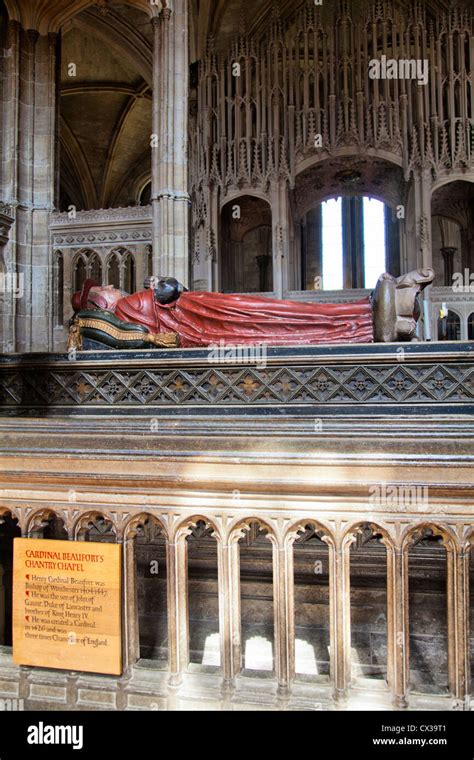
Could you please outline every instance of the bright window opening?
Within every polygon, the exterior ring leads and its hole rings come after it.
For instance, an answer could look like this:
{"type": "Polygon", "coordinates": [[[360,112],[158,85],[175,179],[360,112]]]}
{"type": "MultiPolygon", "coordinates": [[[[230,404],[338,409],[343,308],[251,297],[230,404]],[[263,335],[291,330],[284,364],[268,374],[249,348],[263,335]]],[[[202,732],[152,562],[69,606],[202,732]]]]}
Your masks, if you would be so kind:
{"type": "Polygon", "coordinates": [[[386,271],[385,219],[385,215],[384,204],[380,201],[364,197],[363,200],[363,229],[364,251],[364,288],[374,288],[380,275],[386,271]]]}
{"type": "Polygon", "coordinates": [[[339,290],[343,288],[343,246],[342,223],[342,198],[338,198],[329,200],[322,203],[322,244],[323,254],[322,258],[323,280],[323,290],[339,290]]]}
{"type": "MultiPolygon", "coordinates": [[[[323,290],[339,290],[344,288],[344,269],[349,280],[355,280],[353,256],[360,256],[362,275],[359,287],[374,289],[380,274],[386,271],[386,248],[385,205],[381,201],[364,197],[357,217],[352,206],[350,213],[345,213],[349,208],[344,202],[342,197],[338,197],[321,203],[322,284],[323,290]],[[361,240],[359,250],[357,246],[357,240],[361,240]],[[354,253],[358,249],[360,253],[354,253]]],[[[352,199],[345,199],[347,204],[352,199]]]]}

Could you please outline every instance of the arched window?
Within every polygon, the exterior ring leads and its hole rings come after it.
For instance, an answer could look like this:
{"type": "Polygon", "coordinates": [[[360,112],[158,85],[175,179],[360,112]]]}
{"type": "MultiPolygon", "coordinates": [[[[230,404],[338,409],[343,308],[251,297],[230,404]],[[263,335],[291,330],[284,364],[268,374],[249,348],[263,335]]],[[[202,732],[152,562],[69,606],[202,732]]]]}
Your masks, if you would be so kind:
{"type": "Polygon", "coordinates": [[[93,279],[96,283],[101,284],[102,280],[102,270],[100,258],[96,252],[91,250],[84,250],[75,255],[73,262],[73,275],[72,279],[73,283],[73,292],[81,291],[86,279],[93,279]]]}
{"type": "Polygon", "coordinates": [[[331,199],[321,204],[322,218],[322,288],[328,290],[336,290],[343,289],[344,285],[343,266],[343,241],[342,218],[342,198],[331,199]]]}
{"type": "Polygon", "coordinates": [[[102,270],[100,258],[97,253],[92,253],[89,259],[89,277],[99,284],[101,283],[102,270]]]}
{"type": "Polygon", "coordinates": [[[474,312],[472,312],[468,317],[467,323],[468,329],[468,340],[474,340],[474,312]]]}
{"type": "Polygon", "coordinates": [[[379,200],[363,197],[363,238],[364,260],[364,288],[374,288],[380,275],[386,271],[386,247],[385,214],[385,205],[379,200]]]}
{"type": "Polygon", "coordinates": [[[352,196],[344,197],[340,196],[326,201],[309,211],[301,221],[302,277],[302,289],[313,289],[336,290],[354,288],[374,288],[379,276],[387,270],[387,245],[392,231],[387,228],[387,220],[390,216],[388,208],[383,202],[366,197],[352,196]]]}
{"type": "Polygon", "coordinates": [[[136,292],[136,267],[134,257],[132,253],[123,248],[119,248],[111,253],[107,261],[107,284],[111,285],[120,290],[130,293],[136,292]]]}
{"type": "Polygon", "coordinates": [[[115,288],[120,289],[120,261],[119,254],[114,252],[110,256],[107,262],[107,285],[113,285],[115,288]]]}
{"type": "Polygon", "coordinates": [[[127,253],[123,258],[123,285],[122,289],[129,293],[134,293],[136,289],[135,262],[132,253],[127,253]]]}
{"type": "Polygon", "coordinates": [[[461,334],[461,321],[459,315],[450,309],[449,308],[447,317],[441,318],[438,319],[438,340],[444,340],[455,341],[460,340],[461,334]]]}
{"type": "Polygon", "coordinates": [[[85,281],[87,278],[87,259],[85,255],[79,254],[76,258],[74,265],[73,271],[74,275],[73,280],[73,288],[74,292],[81,291],[85,281]]]}

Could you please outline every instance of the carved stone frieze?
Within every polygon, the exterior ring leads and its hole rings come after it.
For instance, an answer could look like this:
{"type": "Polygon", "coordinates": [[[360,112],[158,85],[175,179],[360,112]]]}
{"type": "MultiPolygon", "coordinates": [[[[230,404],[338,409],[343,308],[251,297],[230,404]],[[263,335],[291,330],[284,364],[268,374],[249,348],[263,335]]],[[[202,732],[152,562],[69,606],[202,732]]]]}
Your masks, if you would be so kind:
{"type": "Polygon", "coordinates": [[[118,244],[129,244],[147,242],[152,241],[152,227],[137,229],[112,229],[64,234],[52,234],[52,244],[56,248],[82,248],[86,246],[104,246],[118,244]]]}
{"type": "Polygon", "coordinates": [[[138,220],[151,220],[152,216],[152,211],[151,206],[130,206],[126,207],[101,209],[95,209],[83,211],[77,211],[73,217],[67,212],[55,213],[51,215],[51,228],[67,226],[79,226],[83,224],[91,224],[121,222],[128,222],[138,220]]]}
{"type": "Polygon", "coordinates": [[[397,409],[405,405],[428,404],[435,410],[438,405],[457,405],[461,408],[474,401],[473,379],[474,370],[467,353],[465,359],[444,357],[427,359],[422,355],[406,355],[406,350],[401,343],[388,360],[378,361],[376,354],[365,360],[355,357],[340,361],[310,363],[302,361],[279,360],[275,366],[242,365],[207,362],[205,351],[203,361],[190,360],[177,367],[150,358],[144,352],[141,367],[116,357],[114,364],[95,362],[85,368],[77,361],[50,363],[29,369],[23,366],[17,368],[10,362],[0,365],[0,400],[4,415],[14,409],[60,411],[75,407],[87,410],[141,408],[145,409],[190,408],[207,405],[211,408],[242,407],[294,408],[312,406],[324,409],[345,408],[349,414],[352,407],[391,406],[397,409]]]}

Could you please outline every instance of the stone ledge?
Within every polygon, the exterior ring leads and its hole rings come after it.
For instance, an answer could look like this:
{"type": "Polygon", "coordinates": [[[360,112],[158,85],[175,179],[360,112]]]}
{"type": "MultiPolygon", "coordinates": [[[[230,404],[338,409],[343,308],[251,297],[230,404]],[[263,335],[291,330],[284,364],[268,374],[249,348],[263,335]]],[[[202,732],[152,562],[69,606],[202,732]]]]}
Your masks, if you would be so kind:
{"type": "Polygon", "coordinates": [[[470,414],[474,412],[474,369],[472,362],[474,343],[340,345],[309,347],[271,348],[256,361],[210,361],[209,351],[201,349],[125,352],[105,351],[79,352],[71,357],[59,354],[38,354],[0,357],[0,412],[3,416],[120,415],[166,414],[178,410],[181,415],[237,415],[294,416],[311,415],[315,417],[338,414],[351,417],[363,415],[437,415],[470,414]]]}
{"type": "MultiPolygon", "coordinates": [[[[222,687],[221,676],[217,673],[211,676],[195,668],[195,672],[184,672],[181,686],[170,688],[167,684],[167,677],[164,672],[155,668],[145,668],[140,663],[132,668],[130,677],[109,678],[105,686],[103,676],[90,674],[72,677],[61,671],[23,669],[21,673],[12,679],[12,691],[0,692],[0,696],[10,697],[17,692],[17,685],[21,678],[24,691],[24,709],[59,710],[113,710],[117,709],[138,711],[185,710],[318,710],[392,710],[389,690],[385,683],[374,679],[356,679],[349,692],[349,700],[342,706],[336,705],[332,698],[333,687],[330,682],[316,684],[297,678],[292,686],[291,694],[283,698],[277,695],[277,686],[275,677],[261,679],[256,671],[253,677],[237,676],[234,690],[228,692],[222,687]],[[120,694],[120,707],[114,701],[120,694]],[[62,699],[57,698],[60,690],[62,699]]],[[[409,709],[449,710],[454,708],[453,698],[447,695],[435,694],[421,694],[412,689],[409,709]]],[[[463,709],[470,710],[467,701],[463,709]]]]}

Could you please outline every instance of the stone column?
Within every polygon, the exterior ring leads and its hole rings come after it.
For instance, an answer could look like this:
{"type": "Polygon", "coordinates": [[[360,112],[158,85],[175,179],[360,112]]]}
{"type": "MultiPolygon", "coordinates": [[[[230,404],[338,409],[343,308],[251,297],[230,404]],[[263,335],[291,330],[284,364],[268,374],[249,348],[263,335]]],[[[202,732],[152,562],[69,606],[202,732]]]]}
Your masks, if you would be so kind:
{"type": "Polygon", "coordinates": [[[2,200],[15,209],[15,216],[5,253],[8,270],[21,277],[20,292],[10,305],[12,325],[11,335],[17,351],[49,350],[52,344],[51,259],[49,232],[49,217],[54,205],[56,136],[56,100],[57,88],[56,67],[57,35],[40,36],[34,28],[24,32],[15,22],[9,25],[8,58],[5,86],[8,137],[3,147],[3,162],[2,200]]]}
{"type": "Polygon", "coordinates": [[[330,592],[330,644],[331,676],[334,688],[334,699],[339,702],[347,700],[348,694],[348,688],[351,677],[351,646],[350,623],[350,564],[349,547],[354,538],[353,535],[341,544],[336,545],[330,544],[330,576],[329,580],[330,592]]]}
{"type": "Polygon", "coordinates": [[[18,149],[19,89],[20,55],[20,39],[21,27],[17,21],[9,21],[5,43],[6,47],[2,70],[4,75],[2,98],[2,113],[3,121],[1,153],[2,159],[2,170],[0,174],[0,185],[2,200],[15,197],[15,189],[18,166],[18,149]]]}
{"type": "Polygon", "coordinates": [[[275,542],[273,548],[274,615],[275,663],[279,694],[283,696],[288,695],[294,675],[295,666],[294,623],[294,591],[293,568],[293,553],[292,546],[288,544],[281,546],[275,542]]]}
{"type": "Polygon", "coordinates": [[[293,289],[293,281],[290,258],[291,245],[290,238],[290,213],[288,193],[285,183],[273,183],[270,192],[272,215],[272,238],[273,260],[273,289],[277,298],[283,298],[287,291],[293,289]]]}
{"type": "Polygon", "coordinates": [[[431,191],[432,181],[429,169],[423,169],[415,179],[415,211],[417,223],[417,247],[418,251],[417,262],[417,266],[421,268],[432,267],[431,234],[432,223],[431,220],[431,191]]]}
{"type": "Polygon", "coordinates": [[[353,198],[344,197],[342,201],[343,235],[343,256],[344,288],[364,288],[364,258],[363,235],[363,206],[361,198],[353,198]]]}
{"type": "MultiPolygon", "coordinates": [[[[19,91],[20,24],[15,21],[9,21],[5,37],[5,56],[2,62],[2,74],[3,86],[0,91],[2,95],[1,111],[2,123],[2,139],[0,145],[0,151],[2,164],[0,174],[0,195],[2,211],[11,219],[10,227],[4,226],[4,235],[1,242],[3,263],[2,272],[16,274],[16,248],[15,244],[16,228],[14,221],[16,214],[16,206],[12,201],[9,205],[7,199],[14,200],[16,196],[16,181],[18,169],[18,139],[19,91]]],[[[0,350],[7,352],[15,350],[15,317],[16,301],[12,289],[5,287],[2,297],[2,314],[0,318],[2,325],[0,350]]]]}
{"type": "Polygon", "coordinates": [[[468,225],[461,227],[461,269],[471,269],[473,264],[472,263],[474,259],[474,234],[473,230],[474,224],[474,214],[471,209],[468,213],[468,225]]]}
{"type": "Polygon", "coordinates": [[[17,50],[17,57],[9,72],[14,89],[12,106],[16,107],[16,118],[11,122],[10,129],[16,129],[16,135],[10,138],[17,155],[7,168],[7,195],[5,199],[15,208],[15,220],[10,233],[10,239],[7,249],[8,269],[18,277],[18,282],[21,286],[21,296],[12,300],[12,319],[15,343],[11,350],[22,351],[31,350],[31,316],[32,240],[33,174],[34,85],[35,69],[35,51],[38,33],[33,30],[26,31],[10,24],[12,43],[16,36],[17,50]]]}
{"type": "Polygon", "coordinates": [[[146,244],[139,244],[141,245],[136,245],[132,251],[134,258],[135,264],[136,290],[141,290],[145,279],[148,273],[147,270],[147,263],[146,244]]]}
{"type": "Polygon", "coordinates": [[[241,634],[240,591],[240,563],[238,537],[230,539],[224,543],[219,539],[217,543],[218,559],[219,616],[221,658],[221,668],[223,676],[223,688],[230,688],[234,687],[234,679],[241,669],[241,634]]]}
{"type": "Polygon", "coordinates": [[[409,664],[408,594],[408,553],[401,548],[387,545],[387,680],[392,692],[394,706],[399,709],[408,707],[407,695],[409,664]]]}
{"type": "Polygon", "coordinates": [[[123,632],[124,636],[123,657],[124,672],[128,671],[137,661],[140,657],[139,634],[138,589],[138,582],[136,568],[136,540],[135,533],[124,538],[122,545],[123,583],[122,593],[123,613],[123,632]]]}
{"type": "MultiPolygon", "coordinates": [[[[413,251],[408,264],[408,269],[432,267],[431,234],[432,227],[431,204],[431,193],[432,181],[429,169],[424,168],[415,174],[413,185],[413,203],[410,211],[412,234],[407,242],[409,251],[413,251]]],[[[428,285],[423,293],[423,302],[426,315],[432,313],[431,298],[432,285],[428,285]]],[[[431,332],[430,327],[425,321],[422,339],[431,341],[431,332]]]]}
{"type": "Polygon", "coordinates": [[[454,247],[446,246],[440,249],[443,258],[444,268],[444,286],[452,287],[453,277],[453,267],[454,255],[458,249],[454,247]]]}
{"type": "Polygon", "coordinates": [[[355,253],[353,246],[351,214],[351,199],[343,196],[342,203],[342,223],[343,245],[343,285],[344,289],[350,289],[354,287],[359,287],[359,285],[353,282],[353,256],[355,253]]]}
{"type": "MultiPolygon", "coordinates": [[[[161,264],[160,257],[160,224],[159,201],[160,171],[160,145],[158,141],[160,137],[161,112],[160,101],[160,73],[162,52],[162,16],[154,16],[151,21],[153,32],[153,81],[151,155],[152,183],[151,201],[152,209],[153,241],[153,275],[160,276],[159,268],[161,264]]],[[[167,104],[162,104],[163,113],[167,104]]]]}
{"type": "Polygon", "coordinates": [[[221,244],[219,237],[219,222],[220,218],[219,195],[217,188],[212,188],[209,192],[209,200],[208,204],[209,212],[209,219],[206,234],[206,249],[208,290],[213,291],[219,291],[222,279],[220,269],[222,255],[221,244]]]}
{"type": "Polygon", "coordinates": [[[181,683],[183,670],[185,670],[189,662],[189,638],[187,560],[187,549],[185,535],[181,534],[167,544],[167,588],[168,622],[169,686],[177,686],[181,683]]]}
{"type": "Polygon", "coordinates": [[[447,554],[447,598],[448,608],[447,612],[448,634],[448,675],[449,689],[454,699],[454,706],[459,709],[463,709],[466,698],[470,691],[470,651],[469,628],[469,547],[455,548],[446,542],[445,546],[447,554]]]}
{"type": "Polygon", "coordinates": [[[152,19],[154,34],[153,81],[153,121],[152,166],[153,246],[154,274],[164,276],[172,276],[184,283],[188,284],[189,254],[189,223],[190,201],[188,190],[188,87],[189,81],[188,40],[188,16],[186,0],[175,0],[173,12],[168,8],[163,9],[158,17],[152,19]]]}

